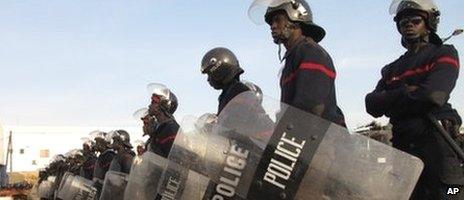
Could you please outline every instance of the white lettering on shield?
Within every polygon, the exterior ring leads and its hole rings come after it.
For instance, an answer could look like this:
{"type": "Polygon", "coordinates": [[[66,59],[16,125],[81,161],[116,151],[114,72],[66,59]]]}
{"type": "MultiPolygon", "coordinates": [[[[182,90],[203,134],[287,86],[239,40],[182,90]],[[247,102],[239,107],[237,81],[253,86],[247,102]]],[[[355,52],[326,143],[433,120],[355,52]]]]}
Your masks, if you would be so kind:
{"type": "Polygon", "coordinates": [[[170,177],[166,186],[166,190],[164,191],[163,192],[161,196],[162,196],[161,200],[174,200],[178,191],[180,183],[181,182],[172,177],[170,177]]]}
{"type": "Polygon", "coordinates": [[[216,187],[216,192],[218,193],[213,196],[212,200],[222,200],[226,197],[231,197],[235,195],[235,189],[238,185],[242,174],[241,170],[245,169],[246,164],[246,160],[250,151],[241,148],[236,145],[232,145],[229,154],[226,159],[226,165],[220,178],[220,183],[216,187]]]}
{"type": "Polygon", "coordinates": [[[302,140],[301,142],[297,142],[294,137],[290,138],[286,138],[286,133],[285,131],[279,141],[276,149],[269,165],[263,179],[268,182],[282,189],[286,189],[286,182],[290,177],[295,165],[302,150],[305,144],[306,140],[302,140]]]}

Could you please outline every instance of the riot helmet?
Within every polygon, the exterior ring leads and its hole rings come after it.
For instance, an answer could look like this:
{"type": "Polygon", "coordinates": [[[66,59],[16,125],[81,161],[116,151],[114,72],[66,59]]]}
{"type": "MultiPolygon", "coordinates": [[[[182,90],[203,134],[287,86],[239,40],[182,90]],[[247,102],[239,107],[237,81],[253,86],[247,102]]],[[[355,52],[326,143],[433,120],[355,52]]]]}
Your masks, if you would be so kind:
{"type": "Polygon", "coordinates": [[[257,24],[262,24],[263,13],[264,11],[264,20],[267,24],[272,25],[272,20],[273,16],[279,12],[284,12],[291,22],[299,24],[301,28],[304,35],[312,38],[314,41],[319,42],[325,37],[325,30],[320,26],[313,22],[313,14],[309,5],[305,0],[255,0],[250,7],[248,11],[248,15],[253,22],[257,24]]]}
{"type": "Polygon", "coordinates": [[[408,15],[412,14],[421,16],[425,22],[427,28],[430,32],[429,38],[430,42],[439,45],[443,43],[441,39],[437,34],[437,30],[440,19],[439,20],[440,12],[435,3],[431,0],[393,0],[389,10],[390,14],[395,15],[394,20],[396,22],[397,30],[400,31],[400,22],[402,18],[408,15]]]}
{"type": "Polygon", "coordinates": [[[149,109],[147,108],[141,108],[134,112],[133,117],[137,120],[141,120],[143,123],[143,136],[148,135],[150,135],[155,132],[158,127],[159,127],[160,123],[156,116],[149,115],[149,109]]]}
{"type": "Polygon", "coordinates": [[[53,156],[51,160],[50,159],[50,163],[60,162],[64,162],[65,160],[65,156],[61,154],[56,154],[58,155],[53,156]]]}
{"type": "Polygon", "coordinates": [[[108,148],[111,141],[109,137],[108,139],[108,134],[105,132],[98,130],[96,130],[89,133],[89,138],[93,139],[95,141],[94,150],[102,152],[108,148]]]}
{"type": "Polygon", "coordinates": [[[69,151],[64,155],[64,156],[67,162],[72,165],[77,164],[78,164],[82,163],[84,159],[84,155],[82,150],[80,149],[73,149],[69,151]]]}
{"type": "MultiPolygon", "coordinates": [[[[151,100],[152,100],[150,106],[154,106],[155,105],[162,111],[170,115],[174,114],[178,106],[178,100],[175,94],[168,88],[163,84],[157,83],[151,83],[147,86],[148,92],[152,95],[151,100]]],[[[150,109],[148,114],[152,115],[152,110],[150,109]]]]}
{"type": "Polygon", "coordinates": [[[92,151],[92,150],[94,147],[95,143],[94,141],[87,137],[83,137],[82,139],[81,137],[82,146],[85,153],[92,151]]]}
{"type": "Polygon", "coordinates": [[[132,148],[132,146],[130,143],[130,136],[128,132],[124,130],[115,130],[108,133],[108,134],[111,139],[111,143],[113,146],[117,143],[119,143],[123,145],[127,148],[132,148]]]}
{"type": "Polygon", "coordinates": [[[232,51],[226,48],[222,47],[218,47],[212,49],[206,53],[202,59],[201,64],[201,74],[208,74],[208,81],[213,88],[217,89],[221,89],[234,79],[245,71],[240,67],[239,62],[237,58],[232,51]]]}

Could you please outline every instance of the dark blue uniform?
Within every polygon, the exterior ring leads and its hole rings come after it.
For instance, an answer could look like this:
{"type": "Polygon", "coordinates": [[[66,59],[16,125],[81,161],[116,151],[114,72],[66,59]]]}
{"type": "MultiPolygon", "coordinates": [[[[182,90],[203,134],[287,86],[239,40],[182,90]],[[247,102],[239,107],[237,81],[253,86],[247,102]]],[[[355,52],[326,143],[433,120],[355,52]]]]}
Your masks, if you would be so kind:
{"type": "Polygon", "coordinates": [[[135,157],[135,153],[134,152],[130,150],[126,150],[125,152],[119,152],[116,154],[111,162],[109,169],[109,170],[113,171],[122,172],[128,174],[130,173],[131,166],[133,162],[133,158],[135,157]]]}
{"type": "Polygon", "coordinates": [[[111,163],[116,154],[113,150],[109,149],[107,149],[102,153],[98,156],[95,167],[93,175],[94,185],[97,190],[97,195],[99,198],[103,186],[103,182],[105,178],[106,173],[109,169],[111,163]]]}
{"type": "Polygon", "coordinates": [[[228,85],[229,86],[224,87],[221,94],[218,99],[219,101],[217,116],[232,99],[241,93],[246,91],[250,91],[250,89],[244,84],[238,80],[237,79],[233,79],[228,85]]]}
{"type": "Polygon", "coordinates": [[[173,119],[159,125],[153,135],[150,135],[149,144],[149,150],[152,152],[167,158],[174,142],[176,136],[179,129],[179,124],[173,119]]]}
{"type": "Polygon", "coordinates": [[[455,85],[459,72],[459,61],[456,49],[450,45],[437,46],[433,44],[428,44],[416,53],[408,52],[392,63],[382,68],[382,77],[374,91],[366,96],[366,108],[368,113],[375,117],[385,116],[390,117],[390,122],[393,126],[393,135],[392,142],[394,147],[420,157],[426,166],[416,187],[413,199],[441,199],[444,192],[439,189],[445,189],[451,185],[464,185],[464,172],[456,155],[439,134],[436,129],[427,117],[427,114],[431,113],[444,124],[446,129],[452,134],[456,132],[455,128],[461,125],[461,118],[448,102],[450,95],[455,85]],[[407,90],[412,86],[417,86],[417,90],[407,90]]]}
{"type": "Polygon", "coordinates": [[[86,153],[84,156],[84,162],[81,167],[79,175],[87,179],[92,180],[93,178],[93,174],[95,166],[96,161],[97,159],[96,155],[92,152],[93,153],[86,153]]]}
{"type": "Polygon", "coordinates": [[[345,126],[344,116],[340,108],[337,106],[335,86],[334,82],[336,77],[335,69],[331,58],[325,50],[315,42],[302,38],[297,43],[294,47],[288,50],[285,56],[285,64],[280,81],[281,91],[281,101],[292,106],[317,115],[332,122],[345,126]]]}

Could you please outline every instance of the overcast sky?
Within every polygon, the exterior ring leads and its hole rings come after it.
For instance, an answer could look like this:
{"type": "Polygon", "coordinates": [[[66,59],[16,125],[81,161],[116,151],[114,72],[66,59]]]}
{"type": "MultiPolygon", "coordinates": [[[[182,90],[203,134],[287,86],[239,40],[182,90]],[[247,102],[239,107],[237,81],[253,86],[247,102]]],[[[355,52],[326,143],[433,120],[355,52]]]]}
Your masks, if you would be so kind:
{"type": "MultiPolygon", "coordinates": [[[[246,72],[242,77],[258,84],[268,96],[279,99],[278,74],[280,65],[277,55],[277,46],[273,44],[268,25],[257,26],[249,20],[246,13],[251,0],[51,0],[43,1],[21,0],[0,0],[0,120],[3,124],[19,126],[45,125],[50,126],[136,126],[137,122],[132,117],[133,111],[149,104],[149,95],[146,89],[147,83],[158,82],[169,85],[181,102],[176,114],[178,118],[188,114],[196,115],[216,111],[218,92],[209,87],[205,76],[199,73],[201,57],[210,49],[222,45],[235,52],[246,72]]],[[[388,11],[390,1],[370,0],[345,1],[339,0],[314,0],[309,2],[312,7],[316,22],[326,29],[328,36],[320,43],[330,53],[336,64],[337,74],[337,98],[350,128],[368,122],[373,119],[364,110],[364,96],[373,89],[380,76],[380,69],[404,53],[396,28],[388,11]]],[[[443,37],[457,28],[464,28],[463,0],[442,0],[437,2],[442,14],[439,32],[443,37]]],[[[461,71],[461,76],[450,101],[462,115],[464,111],[464,84],[461,71]]],[[[462,61],[464,52],[464,35],[451,40],[461,54],[462,61]]]]}

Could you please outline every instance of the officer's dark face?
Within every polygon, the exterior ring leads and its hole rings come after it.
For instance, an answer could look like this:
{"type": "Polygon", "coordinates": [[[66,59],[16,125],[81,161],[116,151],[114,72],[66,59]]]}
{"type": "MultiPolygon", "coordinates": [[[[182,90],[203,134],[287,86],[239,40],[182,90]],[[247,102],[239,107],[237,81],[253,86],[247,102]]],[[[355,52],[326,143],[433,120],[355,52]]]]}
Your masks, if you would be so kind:
{"type": "Polygon", "coordinates": [[[104,139],[100,138],[96,138],[95,141],[96,141],[96,145],[95,146],[96,150],[102,152],[106,150],[107,148],[107,143],[104,139]]]}
{"type": "Polygon", "coordinates": [[[161,97],[159,95],[153,94],[152,96],[150,105],[148,106],[149,110],[149,114],[151,115],[155,115],[159,114],[160,110],[161,97]]]}
{"type": "Polygon", "coordinates": [[[87,144],[83,144],[83,149],[84,153],[88,153],[91,152],[91,147],[87,144]]]}
{"type": "Polygon", "coordinates": [[[148,115],[143,118],[142,117],[143,125],[143,129],[144,135],[154,136],[153,135],[155,134],[157,127],[158,123],[155,117],[148,115]]]}
{"type": "Polygon", "coordinates": [[[270,26],[271,30],[271,34],[275,44],[285,43],[288,39],[289,35],[288,31],[289,31],[288,27],[290,23],[290,22],[287,16],[284,12],[278,12],[271,17],[271,22],[270,26]]]}
{"type": "Polygon", "coordinates": [[[119,152],[120,151],[124,148],[124,147],[121,141],[117,140],[114,140],[113,144],[112,142],[112,149],[113,149],[119,152]]]}
{"type": "Polygon", "coordinates": [[[217,90],[222,89],[222,84],[220,80],[214,79],[216,78],[212,75],[208,74],[208,76],[207,80],[211,87],[212,87],[217,90]]]}
{"type": "Polygon", "coordinates": [[[428,35],[428,31],[424,20],[420,15],[407,15],[403,17],[398,21],[400,29],[400,32],[404,38],[405,39],[413,39],[428,35]]]}

